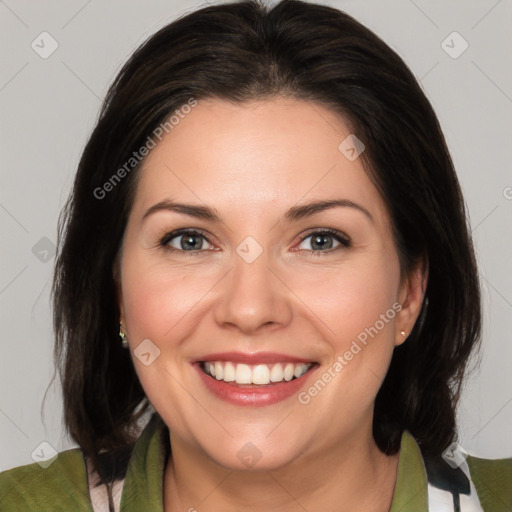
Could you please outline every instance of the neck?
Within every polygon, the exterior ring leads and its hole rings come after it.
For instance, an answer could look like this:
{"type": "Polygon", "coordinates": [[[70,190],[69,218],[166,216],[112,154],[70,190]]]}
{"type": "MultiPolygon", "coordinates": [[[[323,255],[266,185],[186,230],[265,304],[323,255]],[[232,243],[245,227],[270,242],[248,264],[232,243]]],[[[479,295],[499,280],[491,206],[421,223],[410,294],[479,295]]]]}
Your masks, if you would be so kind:
{"type": "Polygon", "coordinates": [[[357,439],[349,439],[335,447],[331,446],[299,457],[284,467],[269,471],[230,471],[218,465],[203,452],[193,449],[171,435],[172,454],[167,463],[164,478],[164,512],[187,511],[215,512],[219,510],[234,512],[242,509],[249,512],[261,510],[287,512],[303,510],[341,510],[349,510],[353,512],[388,512],[391,506],[398,464],[398,455],[386,456],[377,448],[370,430],[365,436],[357,435],[357,439]]]}

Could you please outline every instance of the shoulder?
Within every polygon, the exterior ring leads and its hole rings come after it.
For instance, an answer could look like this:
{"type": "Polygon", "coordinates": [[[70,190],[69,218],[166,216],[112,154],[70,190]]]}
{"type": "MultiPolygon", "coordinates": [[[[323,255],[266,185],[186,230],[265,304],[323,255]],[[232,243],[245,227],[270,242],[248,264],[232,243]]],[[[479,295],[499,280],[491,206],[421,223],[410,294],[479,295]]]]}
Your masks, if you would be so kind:
{"type": "Polygon", "coordinates": [[[508,482],[512,481],[512,458],[490,459],[479,458],[475,456],[469,455],[467,458],[467,462],[470,468],[472,474],[478,475],[481,478],[487,478],[492,476],[493,478],[504,482],[508,482]]]}
{"type": "Polygon", "coordinates": [[[35,463],[17,467],[0,473],[0,502],[3,510],[16,511],[35,511],[39,512],[50,511],[91,511],[92,507],[89,495],[86,468],[82,451],[78,447],[58,453],[56,459],[46,467],[35,463]]]}
{"type": "Polygon", "coordinates": [[[417,495],[422,495],[419,505],[414,510],[452,510],[490,512],[512,512],[512,458],[486,459],[470,455],[456,448],[451,455],[422,454],[419,444],[409,431],[404,431],[401,442],[398,475],[395,493],[405,495],[405,501],[397,496],[397,503],[393,511],[405,510],[404,503],[408,503],[417,495]],[[410,490],[414,491],[411,498],[410,490]]]}
{"type": "Polygon", "coordinates": [[[507,511],[512,510],[512,458],[492,459],[484,459],[469,455],[466,460],[471,476],[484,510],[501,511],[507,511]]]}

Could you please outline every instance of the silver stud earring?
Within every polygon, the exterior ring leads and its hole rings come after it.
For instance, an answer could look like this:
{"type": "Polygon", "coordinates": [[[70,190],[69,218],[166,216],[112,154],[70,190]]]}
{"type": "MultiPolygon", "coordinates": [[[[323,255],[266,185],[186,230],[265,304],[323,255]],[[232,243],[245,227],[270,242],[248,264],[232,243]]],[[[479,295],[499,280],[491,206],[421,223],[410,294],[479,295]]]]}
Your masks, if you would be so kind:
{"type": "Polygon", "coordinates": [[[403,330],[399,333],[404,337],[408,336],[407,335],[405,331],[403,330]]]}
{"type": "Polygon", "coordinates": [[[121,339],[122,343],[122,347],[127,349],[128,348],[129,348],[128,340],[126,336],[126,335],[122,329],[122,324],[120,323],[119,335],[121,339]]]}

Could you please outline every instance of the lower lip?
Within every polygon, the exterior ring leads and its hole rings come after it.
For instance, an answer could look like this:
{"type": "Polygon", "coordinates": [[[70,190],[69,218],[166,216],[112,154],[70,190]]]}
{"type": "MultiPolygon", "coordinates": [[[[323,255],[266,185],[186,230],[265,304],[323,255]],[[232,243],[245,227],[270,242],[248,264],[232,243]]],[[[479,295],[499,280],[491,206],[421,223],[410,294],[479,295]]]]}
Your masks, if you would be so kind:
{"type": "Polygon", "coordinates": [[[201,369],[200,364],[194,364],[204,384],[211,393],[223,400],[238,406],[262,406],[271,405],[282,401],[298,393],[312,374],[316,370],[317,364],[300,377],[287,382],[282,382],[275,384],[249,387],[247,386],[236,385],[236,383],[227,383],[222,380],[218,380],[209,376],[201,369]]]}

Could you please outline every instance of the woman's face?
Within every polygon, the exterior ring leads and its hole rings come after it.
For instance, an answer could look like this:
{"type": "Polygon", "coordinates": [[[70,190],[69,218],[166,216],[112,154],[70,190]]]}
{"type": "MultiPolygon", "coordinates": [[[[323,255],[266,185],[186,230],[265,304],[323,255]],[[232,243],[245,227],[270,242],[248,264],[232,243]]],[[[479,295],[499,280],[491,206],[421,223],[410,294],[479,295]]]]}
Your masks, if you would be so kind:
{"type": "Polygon", "coordinates": [[[374,400],[388,368],[394,347],[406,340],[400,331],[411,332],[422,298],[420,272],[402,280],[386,205],[364,170],[348,128],[336,114],[315,103],[279,97],[237,105],[217,99],[199,101],[150,152],[143,166],[122,247],[120,299],[123,326],[127,333],[135,367],[148,398],[170,428],[172,440],[228,468],[277,469],[297,459],[330,452],[360,436],[370,438],[374,400]]]}

